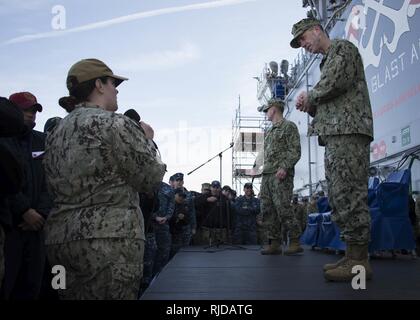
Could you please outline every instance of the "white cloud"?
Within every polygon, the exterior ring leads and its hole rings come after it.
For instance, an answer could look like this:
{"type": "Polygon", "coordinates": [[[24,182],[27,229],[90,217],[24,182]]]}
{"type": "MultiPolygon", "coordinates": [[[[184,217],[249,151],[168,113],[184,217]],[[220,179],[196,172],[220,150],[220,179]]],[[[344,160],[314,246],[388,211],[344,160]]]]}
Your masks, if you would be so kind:
{"type": "Polygon", "coordinates": [[[137,55],[139,56],[124,59],[114,64],[114,69],[131,72],[148,70],[165,69],[184,65],[192,61],[197,61],[200,57],[200,51],[198,47],[191,43],[186,43],[178,49],[153,52],[137,55]]]}
{"type": "Polygon", "coordinates": [[[89,24],[78,27],[57,31],[34,34],[23,35],[6,41],[2,43],[3,46],[11,44],[24,42],[47,38],[58,37],[69,34],[97,29],[128,22],[152,17],[181,12],[197,10],[202,10],[235,5],[250,2],[255,2],[259,0],[218,0],[214,1],[183,6],[165,8],[137,13],[94,23],[89,24]]]}

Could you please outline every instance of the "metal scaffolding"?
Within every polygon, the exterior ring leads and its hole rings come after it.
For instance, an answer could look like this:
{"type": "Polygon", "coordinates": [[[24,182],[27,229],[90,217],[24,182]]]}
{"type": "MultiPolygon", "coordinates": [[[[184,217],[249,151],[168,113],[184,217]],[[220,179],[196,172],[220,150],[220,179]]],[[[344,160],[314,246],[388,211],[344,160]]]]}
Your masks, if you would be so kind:
{"type": "Polygon", "coordinates": [[[265,130],[269,125],[268,121],[263,116],[243,116],[241,112],[240,97],[239,100],[239,105],[235,112],[235,117],[232,123],[232,141],[235,143],[232,151],[232,188],[240,195],[243,191],[244,183],[253,182],[254,190],[256,195],[259,193],[261,184],[261,173],[255,165],[259,152],[261,160],[263,154],[264,134],[265,130]]]}

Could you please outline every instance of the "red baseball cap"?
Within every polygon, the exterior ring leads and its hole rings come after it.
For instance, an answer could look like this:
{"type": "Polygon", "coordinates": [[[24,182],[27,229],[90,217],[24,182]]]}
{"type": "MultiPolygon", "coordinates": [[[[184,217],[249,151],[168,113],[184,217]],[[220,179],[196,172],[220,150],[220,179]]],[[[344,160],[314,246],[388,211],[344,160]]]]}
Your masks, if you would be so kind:
{"type": "Polygon", "coordinates": [[[9,100],[19,107],[20,109],[25,110],[35,106],[36,107],[36,111],[41,112],[42,112],[42,105],[38,103],[36,97],[32,94],[29,92],[18,92],[20,93],[15,93],[10,96],[9,100]]]}

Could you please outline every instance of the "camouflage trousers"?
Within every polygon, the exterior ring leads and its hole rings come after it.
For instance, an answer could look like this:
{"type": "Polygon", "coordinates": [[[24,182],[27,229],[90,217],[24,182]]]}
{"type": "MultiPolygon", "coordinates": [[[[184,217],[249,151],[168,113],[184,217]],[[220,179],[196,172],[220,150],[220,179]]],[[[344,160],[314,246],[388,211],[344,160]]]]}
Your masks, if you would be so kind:
{"type": "Polygon", "coordinates": [[[170,258],[172,258],[182,247],[189,246],[191,241],[191,235],[192,237],[191,231],[191,227],[190,225],[186,225],[182,227],[182,232],[180,233],[172,233],[171,249],[170,258]]]}
{"type": "Polygon", "coordinates": [[[256,229],[257,237],[257,244],[260,245],[264,245],[268,244],[268,240],[267,233],[264,227],[259,225],[257,225],[257,231],[256,229]]]}
{"type": "Polygon", "coordinates": [[[293,238],[298,238],[301,232],[299,223],[294,213],[291,202],[293,191],[293,176],[287,176],[284,180],[280,181],[276,178],[275,174],[263,174],[260,194],[261,204],[261,211],[263,219],[263,223],[266,230],[268,239],[274,239],[286,241],[286,237],[293,238]]]}
{"type": "Polygon", "coordinates": [[[153,270],[153,275],[158,274],[168,262],[170,257],[171,243],[171,237],[169,225],[167,223],[160,225],[154,224],[154,230],[157,247],[157,250],[154,263],[153,270]]]}
{"type": "Polygon", "coordinates": [[[202,227],[202,240],[205,244],[210,245],[216,245],[220,243],[229,243],[230,238],[229,240],[228,230],[225,228],[212,228],[202,227]]]}
{"type": "Polygon", "coordinates": [[[306,211],[303,207],[296,205],[292,205],[296,219],[297,219],[300,226],[301,232],[303,233],[306,227],[307,223],[307,219],[308,219],[306,211]]]}
{"type": "Polygon", "coordinates": [[[5,264],[4,251],[5,237],[5,233],[2,225],[0,223],[0,288],[1,288],[5,271],[5,264]]]}
{"type": "Polygon", "coordinates": [[[150,284],[153,278],[153,272],[154,262],[156,257],[157,247],[155,236],[156,235],[152,232],[146,234],[146,240],[145,245],[143,265],[144,265],[143,271],[143,275],[141,283],[143,288],[147,288],[150,284]]]}
{"type": "Polygon", "coordinates": [[[52,266],[57,265],[62,265],[66,271],[66,289],[59,289],[59,294],[61,299],[70,300],[112,300],[116,299],[127,300],[137,300],[142,274],[144,247],[144,241],[139,239],[113,238],[108,239],[90,239],[74,241],[61,244],[47,246],[48,257],[52,266]]]}
{"type": "Polygon", "coordinates": [[[370,146],[370,140],[366,135],[353,135],[323,136],[322,139],[325,143],[325,173],[328,184],[329,201],[332,209],[332,220],[337,224],[341,231],[340,237],[343,242],[359,245],[368,244],[370,237],[370,215],[368,205],[368,177],[370,146]]]}
{"type": "Polygon", "coordinates": [[[256,215],[237,215],[236,220],[235,226],[233,234],[233,240],[235,244],[252,245],[257,245],[257,238],[256,215]]]}

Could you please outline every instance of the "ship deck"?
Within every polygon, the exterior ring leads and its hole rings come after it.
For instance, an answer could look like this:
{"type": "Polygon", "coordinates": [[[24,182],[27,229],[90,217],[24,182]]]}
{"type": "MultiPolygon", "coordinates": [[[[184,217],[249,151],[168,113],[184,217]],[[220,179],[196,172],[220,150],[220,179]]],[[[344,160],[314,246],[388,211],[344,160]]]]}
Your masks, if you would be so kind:
{"type": "Polygon", "coordinates": [[[215,248],[193,247],[183,248],[165,267],[142,296],[140,300],[296,300],[331,300],[412,299],[420,299],[420,259],[414,259],[409,255],[399,255],[394,259],[390,258],[371,259],[371,263],[374,274],[372,280],[366,282],[366,290],[354,290],[350,283],[338,283],[328,282],[323,278],[322,266],[326,263],[334,262],[340,259],[339,255],[305,247],[305,254],[296,256],[264,256],[259,253],[260,246],[243,246],[239,247],[224,245],[215,248]]]}

